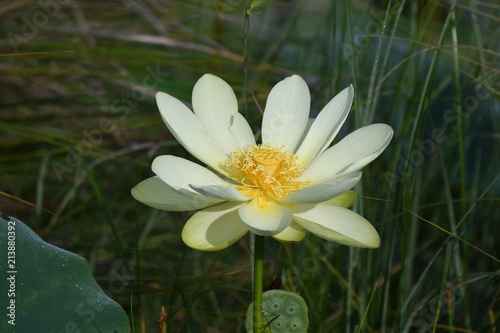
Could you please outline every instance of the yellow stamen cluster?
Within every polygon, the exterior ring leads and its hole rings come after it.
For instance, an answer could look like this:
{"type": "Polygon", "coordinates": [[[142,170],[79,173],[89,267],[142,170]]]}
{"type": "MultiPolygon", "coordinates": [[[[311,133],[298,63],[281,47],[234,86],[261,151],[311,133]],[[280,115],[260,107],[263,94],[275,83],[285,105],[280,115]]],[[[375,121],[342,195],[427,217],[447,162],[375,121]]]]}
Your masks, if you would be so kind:
{"type": "Polygon", "coordinates": [[[259,197],[259,205],[274,199],[280,198],[305,187],[306,182],[292,180],[299,177],[304,169],[297,166],[297,157],[292,153],[288,151],[283,152],[281,148],[273,147],[267,144],[262,145],[255,145],[245,148],[240,148],[232,153],[228,160],[225,162],[224,167],[231,178],[241,184],[234,187],[249,198],[259,197]]]}

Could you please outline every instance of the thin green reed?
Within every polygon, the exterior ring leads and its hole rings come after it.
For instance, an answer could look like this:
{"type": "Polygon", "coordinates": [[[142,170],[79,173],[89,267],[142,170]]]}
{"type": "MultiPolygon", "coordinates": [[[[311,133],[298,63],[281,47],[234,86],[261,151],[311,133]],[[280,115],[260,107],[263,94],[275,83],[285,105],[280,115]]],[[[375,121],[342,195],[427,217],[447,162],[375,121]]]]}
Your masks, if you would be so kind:
{"type": "Polygon", "coordinates": [[[248,0],[246,6],[245,4],[244,19],[243,44],[243,54],[244,58],[243,69],[243,80],[244,88],[243,86],[244,100],[244,113],[246,118],[249,119],[248,102],[248,65],[249,59],[248,40],[250,29],[249,7],[249,3],[248,0]]]}
{"type": "MultiPolygon", "coordinates": [[[[464,134],[463,113],[461,91],[459,53],[457,31],[457,23],[456,12],[455,8],[451,11],[452,23],[451,31],[452,41],[453,56],[454,92],[454,104],[457,114],[457,128],[458,132],[457,136],[458,144],[459,166],[460,176],[460,192],[462,200],[460,207],[461,207],[461,215],[465,216],[467,209],[466,169],[466,151],[464,145],[464,134]]],[[[467,302],[463,302],[466,325],[470,328],[470,319],[467,302]]],[[[463,275],[468,272],[468,265],[467,260],[464,260],[462,270],[456,272],[460,272],[463,275]]],[[[468,258],[469,251],[467,246],[463,246],[464,258],[468,258]]],[[[467,288],[463,291],[467,294],[467,288]]],[[[466,239],[468,234],[464,234],[466,239]]],[[[467,226],[467,221],[465,227],[467,226]]]]}
{"type": "MultiPolygon", "coordinates": [[[[397,84],[393,85],[393,90],[392,97],[389,102],[389,119],[394,119],[398,121],[394,123],[396,128],[400,128],[400,133],[404,133],[408,131],[414,120],[414,111],[412,107],[412,99],[419,96],[412,93],[410,100],[404,100],[404,98],[397,96],[404,96],[405,92],[405,88],[412,91],[417,88],[416,83],[420,71],[415,64],[414,56],[418,54],[415,50],[417,45],[412,43],[408,51],[409,56],[383,77],[378,85],[378,88],[384,81],[386,77],[399,67],[399,74],[396,80],[397,84]],[[405,114],[402,118],[401,114],[405,114]]],[[[410,239],[412,234],[406,226],[412,222],[402,224],[403,220],[395,220],[391,219],[389,235],[390,240],[390,250],[387,254],[386,266],[387,280],[384,285],[384,292],[382,324],[384,331],[390,318],[388,308],[389,304],[390,276],[391,265],[397,232],[398,228],[403,228],[403,237],[401,240],[401,258],[407,258],[406,253],[412,253],[412,249],[411,245],[414,241],[410,239]]],[[[398,162],[404,140],[400,139],[395,141],[390,163],[390,170],[395,170],[389,173],[395,175],[395,179],[389,179],[390,185],[394,200],[394,204],[388,202],[385,206],[385,217],[390,210],[404,207],[404,198],[401,192],[403,187],[408,185],[405,173],[398,176],[400,172],[398,162]]],[[[418,13],[417,2],[411,2],[408,23],[410,36],[417,36],[419,28],[425,30],[430,21],[426,20],[422,26],[417,23],[418,13]]],[[[399,282],[399,304],[403,304],[406,292],[405,287],[411,275],[411,261],[401,260],[401,266],[402,278],[399,282]]],[[[399,24],[399,20],[403,10],[407,3],[404,1],[397,4],[399,7],[396,12],[395,21],[393,29],[388,45],[391,45],[392,39],[399,24]]],[[[392,49],[388,47],[384,61],[383,70],[381,70],[381,77],[384,72],[392,49]]],[[[436,10],[433,7],[431,11],[436,10]]]]}
{"type": "MultiPolygon", "coordinates": [[[[391,38],[395,35],[398,25],[399,19],[406,1],[404,0],[393,5],[392,1],[388,2],[379,35],[375,58],[373,62],[372,70],[370,78],[367,96],[367,103],[364,109],[363,115],[361,117],[363,124],[372,123],[381,91],[380,86],[381,82],[376,83],[382,78],[387,66],[391,51],[393,39],[391,38]],[[379,64],[382,48],[385,42],[385,36],[388,22],[395,17],[395,21],[390,35],[387,41],[386,50],[384,57],[381,64],[379,64]]],[[[382,305],[376,307],[382,309],[382,314],[381,318],[382,326],[382,331],[384,331],[386,323],[389,303],[390,277],[389,279],[392,262],[391,259],[395,244],[396,228],[395,224],[391,224],[392,228],[391,236],[388,241],[390,242],[388,251],[380,250],[387,259],[386,263],[387,267],[385,274],[386,278],[383,291],[382,305]]],[[[367,307],[360,322],[364,323],[368,309],[367,307]]],[[[385,205],[383,216],[387,216],[387,211],[388,205],[385,205]]],[[[375,288],[370,298],[369,304],[371,304],[375,292],[375,288]]],[[[361,331],[363,324],[358,330],[361,331]]],[[[372,257],[370,252],[370,258],[372,257]]]]}
{"type": "MultiPolygon", "coordinates": [[[[440,49],[443,45],[449,30],[452,17],[451,13],[456,4],[456,0],[452,5],[443,25],[437,41],[436,49],[428,67],[421,91],[420,96],[413,120],[413,126],[411,126],[411,131],[409,141],[409,146],[406,161],[409,161],[414,148],[414,144],[417,137],[417,133],[425,110],[428,106],[430,101],[430,94],[441,54],[440,49]]],[[[414,207],[414,198],[413,191],[415,187],[414,178],[411,177],[404,182],[402,192],[403,203],[407,207],[414,207]]],[[[413,253],[415,249],[412,245],[411,239],[414,237],[411,229],[405,228],[404,236],[405,242],[408,247],[404,248],[405,253],[402,257],[402,261],[408,259],[409,263],[412,263],[408,254],[413,253]]],[[[400,280],[402,292],[409,286],[411,287],[412,265],[403,270],[404,277],[400,280]]],[[[406,320],[409,315],[407,306],[402,306],[400,312],[401,320],[406,320]]],[[[416,222],[412,216],[404,217],[404,223],[412,224],[416,222]]],[[[432,8],[433,11],[439,5],[436,4],[432,8]]],[[[408,301],[404,302],[408,305],[408,301]]]]}
{"type": "MultiPolygon", "coordinates": [[[[434,318],[433,329],[432,333],[435,333],[437,328],[442,306],[442,304],[445,294],[447,291],[447,287],[446,283],[448,279],[450,261],[451,257],[452,247],[455,245],[451,242],[447,242],[446,246],[445,257],[444,261],[445,261],[443,270],[442,275],[439,294],[438,299],[436,306],[436,310],[434,318]]],[[[448,324],[450,328],[449,331],[452,333],[451,327],[453,327],[453,320],[452,315],[448,315],[448,324]]]]}
{"type": "MultiPolygon", "coordinates": [[[[462,198],[466,198],[466,176],[465,159],[466,159],[464,147],[464,132],[462,120],[463,118],[461,91],[459,53],[457,30],[458,21],[455,6],[450,10],[451,24],[451,32],[453,67],[454,81],[454,101],[457,112],[458,123],[457,124],[458,134],[457,138],[458,142],[460,176],[460,189],[462,198]]],[[[462,203],[461,209],[463,215],[467,209],[466,203],[465,199],[462,203]]]]}
{"type": "MultiPolygon", "coordinates": [[[[456,217],[454,211],[452,195],[451,190],[451,184],[448,171],[445,166],[444,156],[441,151],[438,156],[439,162],[443,170],[443,174],[444,190],[446,197],[446,203],[448,211],[450,230],[453,235],[457,235],[457,230],[456,217]]],[[[461,274],[462,270],[461,265],[462,265],[459,251],[460,247],[455,244],[452,248],[450,243],[448,242],[447,246],[446,251],[443,274],[449,275],[448,270],[450,263],[450,251],[453,250],[455,268],[456,274],[461,274]]],[[[450,322],[452,322],[453,316],[453,312],[450,312],[448,318],[450,322]]],[[[442,289],[444,286],[444,281],[440,288],[442,289]]]]}
{"type": "MultiPolygon", "coordinates": [[[[387,218],[391,215],[391,211],[396,205],[390,201],[387,201],[384,206],[382,216],[386,218],[383,225],[384,232],[387,228],[390,231],[381,233],[389,239],[389,245],[384,253],[385,257],[385,269],[384,273],[385,279],[382,294],[381,319],[381,332],[386,332],[388,323],[390,322],[390,312],[389,307],[390,293],[392,281],[391,274],[394,253],[396,246],[396,238],[398,229],[397,220],[387,218]]],[[[377,106],[381,90],[380,86],[383,82],[383,76],[390,60],[394,37],[398,28],[402,12],[406,5],[406,0],[402,0],[396,4],[397,8],[391,33],[388,39],[385,56],[380,70],[379,81],[375,90],[373,109],[377,106]]],[[[399,155],[399,148],[390,158],[391,170],[394,170],[393,174],[397,173],[396,164],[397,166],[397,155],[399,155]]],[[[392,101],[389,108],[388,119],[394,119],[394,113],[396,109],[396,101],[392,101]]],[[[397,84],[393,89],[397,90],[393,96],[397,96],[397,91],[402,88],[397,84]]],[[[392,194],[397,193],[395,185],[391,190],[392,194]]],[[[398,147],[401,140],[397,140],[396,144],[398,147]]]]}
{"type": "Polygon", "coordinates": [[[52,151],[50,149],[43,158],[38,175],[36,190],[36,202],[35,200],[36,208],[36,218],[38,223],[42,222],[41,221],[42,215],[42,210],[44,202],[44,188],[47,172],[49,160],[50,160],[52,151]]]}
{"type": "Polygon", "coordinates": [[[479,1],[474,0],[470,0],[467,2],[470,9],[469,15],[471,16],[472,25],[474,36],[473,40],[476,44],[477,48],[477,55],[480,61],[481,65],[477,67],[477,71],[481,73],[483,77],[486,77],[487,72],[486,67],[486,59],[484,50],[483,45],[483,38],[482,34],[477,13],[477,2],[479,1]]]}
{"type": "MultiPolygon", "coordinates": [[[[355,46],[354,31],[354,25],[352,17],[351,8],[351,4],[350,0],[346,0],[345,11],[345,18],[347,19],[348,25],[349,37],[351,45],[355,46]]],[[[346,309],[345,333],[352,333],[351,322],[353,302],[352,296],[350,293],[346,293],[346,301],[345,305],[346,309]]],[[[349,254],[348,273],[347,282],[351,287],[354,283],[353,278],[353,265],[354,249],[349,247],[349,254]]],[[[357,64],[354,55],[349,56],[350,65],[352,76],[352,81],[353,85],[356,89],[358,88],[357,79],[357,75],[358,71],[357,68],[357,64]]],[[[353,104],[355,109],[358,109],[361,104],[360,99],[361,94],[355,94],[353,104]]],[[[354,118],[357,119],[358,117],[354,118]]]]}
{"type": "Polygon", "coordinates": [[[371,73],[367,95],[367,100],[362,117],[362,123],[357,125],[362,126],[371,123],[373,119],[375,110],[376,101],[374,97],[375,83],[378,76],[379,70],[379,64],[383,42],[385,38],[385,33],[390,11],[391,13],[392,0],[389,0],[387,7],[379,36],[371,73]]]}
{"type": "MultiPolygon", "coordinates": [[[[346,56],[344,53],[344,48],[340,47],[337,56],[337,66],[336,70],[337,74],[334,86],[331,88],[336,89],[333,91],[339,91],[341,87],[341,74],[343,70],[344,64],[344,57],[346,56]]],[[[343,14],[341,30],[340,31],[340,40],[338,45],[345,45],[345,40],[348,35],[347,27],[348,29],[349,20],[347,17],[347,10],[344,10],[343,14]]],[[[333,7],[331,8],[337,12],[337,6],[333,7]]],[[[337,3],[335,0],[334,4],[337,5],[337,3]]],[[[334,22],[336,19],[334,16],[334,22]]],[[[335,32],[336,30],[336,24],[335,26],[335,32]]],[[[334,43],[337,40],[333,40],[334,43]]]]}
{"type": "MultiPolygon", "coordinates": [[[[393,51],[393,44],[397,30],[399,26],[401,15],[406,4],[406,0],[401,0],[392,6],[388,6],[389,15],[384,16],[384,20],[385,24],[389,23],[392,19],[394,21],[390,35],[387,36],[387,43],[385,49],[385,55],[380,68],[378,77],[376,77],[377,85],[374,89],[374,93],[372,105],[372,110],[367,111],[371,114],[374,114],[377,103],[379,99],[380,93],[382,90],[380,85],[384,83],[383,79],[390,59],[393,51]]],[[[389,117],[389,119],[393,117],[389,117]]]]}

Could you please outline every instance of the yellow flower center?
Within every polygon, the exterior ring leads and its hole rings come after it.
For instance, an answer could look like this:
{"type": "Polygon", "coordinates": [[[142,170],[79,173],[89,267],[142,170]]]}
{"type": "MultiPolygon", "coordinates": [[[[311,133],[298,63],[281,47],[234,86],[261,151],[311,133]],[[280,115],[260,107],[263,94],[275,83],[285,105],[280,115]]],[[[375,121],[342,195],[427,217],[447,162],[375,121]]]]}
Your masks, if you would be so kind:
{"type": "Polygon", "coordinates": [[[272,200],[277,199],[304,188],[308,182],[293,180],[300,176],[305,168],[299,168],[297,164],[297,157],[292,153],[266,144],[264,145],[255,145],[245,148],[241,148],[231,153],[229,159],[225,162],[224,167],[230,177],[242,185],[235,185],[236,189],[245,195],[250,198],[258,197],[258,202],[261,207],[272,200]]]}

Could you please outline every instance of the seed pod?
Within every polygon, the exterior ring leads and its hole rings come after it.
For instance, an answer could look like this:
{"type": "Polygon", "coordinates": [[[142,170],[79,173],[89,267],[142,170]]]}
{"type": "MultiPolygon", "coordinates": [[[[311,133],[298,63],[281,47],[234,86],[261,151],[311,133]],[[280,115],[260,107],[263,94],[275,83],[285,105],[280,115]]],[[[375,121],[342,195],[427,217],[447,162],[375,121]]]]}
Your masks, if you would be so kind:
{"type": "MultiPolygon", "coordinates": [[[[262,297],[262,311],[265,323],[263,332],[298,333],[306,333],[309,324],[308,315],[308,309],[306,304],[302,297],[294,293],[282,290],[271,290],[264,293],[262,297]]],[[[246,329],[248,333],[253,333],[253,302],[248,309],[246,319],[246,329]]]]}

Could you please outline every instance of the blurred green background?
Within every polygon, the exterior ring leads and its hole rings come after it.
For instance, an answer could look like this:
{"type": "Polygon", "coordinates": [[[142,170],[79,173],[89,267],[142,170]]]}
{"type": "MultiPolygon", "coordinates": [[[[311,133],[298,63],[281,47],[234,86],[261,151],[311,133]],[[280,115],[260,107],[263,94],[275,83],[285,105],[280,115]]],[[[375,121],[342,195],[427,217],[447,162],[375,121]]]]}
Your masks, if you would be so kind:
{"type": "Polygon", "coordinates": [[[101,288],[126,309],[135,332],[158,332],[160,307],[165,307],[168,332],[243,332],[246,309],[251,300],[251,266],[249,237],[244,238],[229,249],[214,253],[202,253],[186,247],[179,237],[183,225],[192,212],[174,213],[155,210],[134,201],[129,189],[152,174],[149,166],[156,155],[171,154],[192,159],[163,125],[153,95],[160,89],[190,104],[192,86],[207,71],[224,79],[236,90],[242,112],[257,133],[267,94],[275,83],[296,72],[308,82],[312,96],[312,117],[340,90],[352,83],[356,92],[352,113],[337,138],[374,121],[390,124],[396,133],[391,145],[376,161],[364,168],[362,181],[355,189],[359,196],[354,209],[371,221],[382,237],[380,250],[353,249],[325,242],[310,235],[302,243],[284,246],[271,239],[266,241],[265,284],[299,292],[309,306],[310,332],[495,332],[500,320],[499,246],[500,198],[500,6],[497,1],[351,0],[265,1],[245,19],[244,13],[252,1],[237,0],[179,1],[157,0],[86,1],[72,0],[3,0],[0,7],[0,210],[3,216],[19,217],[48,242],[86,257],[101,288]],[[245,101],[245,71],[249,94],[245,101]]]}

